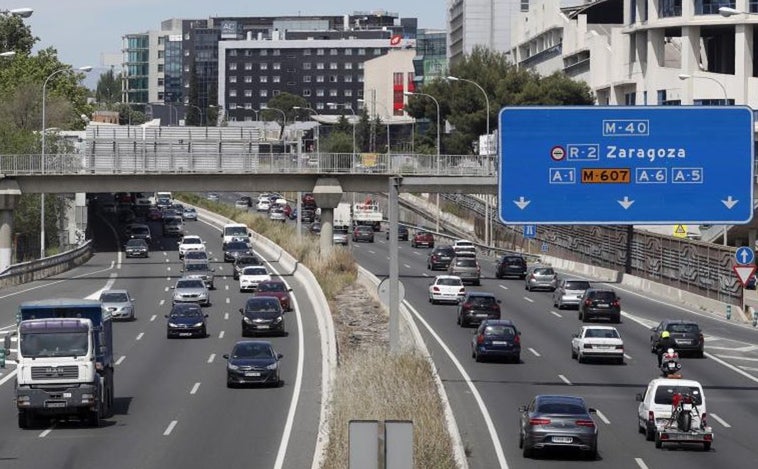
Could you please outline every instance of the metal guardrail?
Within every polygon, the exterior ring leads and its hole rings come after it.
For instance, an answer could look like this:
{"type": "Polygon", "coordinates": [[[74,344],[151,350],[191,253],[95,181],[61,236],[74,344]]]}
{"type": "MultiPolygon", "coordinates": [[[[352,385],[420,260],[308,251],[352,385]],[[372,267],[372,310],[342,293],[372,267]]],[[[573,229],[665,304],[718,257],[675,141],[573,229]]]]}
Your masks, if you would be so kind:
{"type": "Polygon", "coordinates": [[[0,273],[0,287],[15,285],[44,278],[61,272],[67,270],[72,267],[81,264],[91,257],[93,248],[93,244],[92,240],[88,240],[71,250],[49,257],[11,265],[7,269],[0,273]]]}
{"type": "Polygon", "coordinates": [[[41,155],[0,155],[0,172],[6,176],[22,175],[127,174],[225,173],[229,174],[256,173],[264,174],[303,173],[381,174],[388,175],[431,176],[492,176],[492,170],[477,155],[439,155],[415,154],[396,154],[304,153],[299,155],[287,153],[251,153],[243,152],[229,153],[202,151],[194,152],[189,144],[173,144],[165,146],[138,145],[133,143],[126,148],[112,146],[109,150],[95,153],[45,155],[44,169],[41,155]]]}

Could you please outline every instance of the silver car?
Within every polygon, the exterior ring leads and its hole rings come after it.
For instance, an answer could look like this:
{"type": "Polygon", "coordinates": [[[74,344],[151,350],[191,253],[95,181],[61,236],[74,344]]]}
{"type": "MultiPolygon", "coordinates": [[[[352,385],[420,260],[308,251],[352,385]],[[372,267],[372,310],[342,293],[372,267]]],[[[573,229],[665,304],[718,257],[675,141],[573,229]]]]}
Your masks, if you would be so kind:
{"type": "Polygon", "coordinates": [[[590,282],[586,280],[573,278],[563,278],[558,281],[558,284],[552,295],[553,305],[559,309],[569,306],[578,308],[581,299],[584,293],[590,286],[590,282]]]}
{"type": "Polygon", "coordinates": [[[99,300],[102,304],[103,309],[109,312],[113,319],[136,320],[134,302],[135,301],[130,295],[127,290],[117,289],[112,290],[104,290],[101,294],[99,300]]]}
{"type": "Polygon", "coordinates": [[[481,284],[481,271],[480,266],[476,258],[472,257],[464,257],[454,256],[448,267],[448,275],[459,276],[464,284],[472,284],[478,286],[481,284]]]}
{"type": "Polygon", "coordinates": [[[591,416],[596,410],[587,407],[583,398],[576,396],[544,395],[538,395],[526,406],[520,407],[519,436],[519,447],[523,450],[523,457],[531,457],[536,450],[554,449],[575,449],[583,452],[587,459],[595,460],[597,456],[598,434],[598,428],[591,416]]]}
{"type": "Polygon", "coordinates": [[[347,226],[335,226],[333,229],[333,244],[346,246],[348,245],[349,229],[347,226]]]}
{"type": "Polygon", "coordinates": [[[175,285],[171,287],[174,291],[173,293],[172,304],[183,303],[198,303],[204,306],[209,306],[210,302],[209,291],[202,279],[188,278],[182,278],[177,281],[175,285]]]}
{"type": "Polygon", "coordinates": [[[200,278],[210,290],[215,288],[214,277],[215,269],[212,268],[207,260],[186,260],[182,272],[185,278],[200,278]]]}
{"type": "Polygon", "coordinates": [[[283,209],[279,208],[274,208],[276,209],[271,209],[269,213],[269,219],[272,221],[278,221],[285,222],[287,218],[285,214],[283,209]]]}
{"type": "Polygon", "coordinates": [[[533,265],[528,268],[525,278],[525,289],[529,291],[537,289],[543,289],[551,291],[555,290],[557,286],[557,274],[552,267],[539,265],[533,265]]]}

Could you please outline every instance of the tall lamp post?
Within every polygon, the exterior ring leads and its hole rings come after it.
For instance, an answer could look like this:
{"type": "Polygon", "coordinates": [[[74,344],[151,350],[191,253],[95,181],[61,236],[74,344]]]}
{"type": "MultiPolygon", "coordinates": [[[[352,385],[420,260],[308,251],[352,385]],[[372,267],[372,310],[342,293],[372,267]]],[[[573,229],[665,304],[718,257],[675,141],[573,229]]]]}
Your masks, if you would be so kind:
{"type": "MultiPolygon", "coordinates": [[[[46,88],[50,79],[56,75],[71,70],[68,66],[57,70],[48,75],[43,84],[42,95],[42,117],[41,150],[41,171],[43,175],[46,173],[46,134],[47,130],[46,123],[46,88]]],[[[40,220],[40,258],[45,258],[45,192],[41,193],[40,220]]],[[[76,70],[86,72],[92,71],[92,66],[82,66],[76,70]]]]}
{"type": "MultiPolygon", "coordinates": [[[[374,117],[379,116],[375,109],[375,105],[378,104],[382,106],[387,114],[387,121],[386,125],[387,135],[387,153],[390,154],[390,122],[391,116],[388,110],[386,105],[380,102],[375,101],[372,103],[374,106],[372,110],[374,117]]],[[[360,98],[356,101],[367,104],[367,100],[360,98]]]]}
{"type": "MultiPolygon", "coordinates": [[[[319,129],[321,123],[317,120],[318,125],[316,127],[316,135],[314,136],[315,142],[315,149],[316,153],[319,153],[319,147],[320,133],[319,129]]],[[[314,109],[310,107],[294,106],[293,107],[294,110],[302,110],[312,112],[316,117],[321,115],[314,109]]]]}
{"type": "MultiPolygon", "coordinates": [[[[486,152],[487,166],[488,170],[491,163],[490,144],[490,102],[487,94],[483,87],[473,80],[452,76],[448,76],[447,79],[451,81],[463,81],[475,85],[482,93],[484,95],[486,107],[486,152]]],[[[492,237],[490,233],[491,226],[490,215],[490,202],[489,195],[485,195],[485,245],[489,246],[492,237]]]]}
{"type": "Polygon", "coordinates": [[[14,9],[0,10],[0,15],[5,16],[16,16],[22,18],[28,18],[33,14],[34,10],[30,8],[18,8],[14,9]]]}
{"type": "MultiPolygon", "coordinates": [[[[188,106],[191,108],[197,109],[199,114],[200,120],[200,126],[203,126],[203,114],[202,109],[198,106],[193,104],[189,104],[188,102],[187,106],[188,106]]],[[[185,120],[187,119],[186,114],[185,112],[185,120]]],[[[206,123],[206,127],[207,129],[207,125],[206,123]]]]}
{"type": "MultiPolygon", "coordinates": [[[[440,154],[441,150],[440,145],[440,108],[438,100],[431,95],[419,92],[404,92],[404,96],[412,96],[416,95],[420,96],[424,96],[432,99],[436,107],[436,155],[436,175],[440,175],[440,154]]],[[[440,226],[440,213],[439,192],[438,188],[436,195],[436,231],[439,232],[440,226]]]]}
{"type": "MultiPolygon", "coordinates": [[[[723,93],[724,97],[724,105],[728,105],[728,94],[725,86],[718,80],[712,77],[701,75],[692,75],[683,73],[678,75],[679,79],[684,81],[692,78],[699,79],[704,79],[712,81],[716,83],[721,89],[723,93]]],[[[727,238],[727,225],[723,225],[723,245],[726,246],[728,245],[727,238]]],[[[724,15],[723,11],[724,9],[733,10],[726,7],[720,7],[719,12],[724,16],[730,16],[731,14],[724,15]]],[[[743,13],[736,10],[738,14],[743,13]]]]}
{"type": "Polygon", "coordinates": [[[261,112],[267,110],[273,110],[278,112],[282,114],[283,118],[283,122],[282,126],[281,137],[282,141],[284,138],[284,132],[286,128],[286,114],[284,110],[278,108],[270,107],[262,107],[260,110],[261,112]]]}

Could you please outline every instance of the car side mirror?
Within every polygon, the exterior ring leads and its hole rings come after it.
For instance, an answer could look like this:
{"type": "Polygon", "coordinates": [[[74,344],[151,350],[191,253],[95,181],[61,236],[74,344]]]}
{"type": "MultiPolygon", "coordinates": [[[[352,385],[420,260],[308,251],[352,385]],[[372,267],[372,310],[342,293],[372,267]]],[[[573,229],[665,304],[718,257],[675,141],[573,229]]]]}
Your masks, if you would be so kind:
{"type": "Polygon", "coordinates": [[[225,359],[229,359],[229,354],[224,354],[221,356],[225,359]]]}
{"type": "Polygon", "coordinates": [[[241,307],[239,310],[240,314],[244,314],[244,311],[241,307]]]}
{"type": "Polygon", "coordinates": [[[593,414],[597,413],[597,410],[594,408],[588,408],[588,412],[593,414]]]}
{"type": "Polygon", "coordinates": [[[277,355],[277,360],[281,359],[285,356],[283,354],[279,353],[277,355]]]}
{"type": "Polygon", "coordinates": [[[210,316],[206,313],[205,315],[204,313],[204,317],[206,318],[210,316]]]}
{"type": "Polygon", "coordinates": [[[211,272],[215,272],[216,269],[214,268],[215,269],[211,269],[211,272]]]}
{"type": "Polygon", "coordinates": [[[519,406],[518,410],[520,411],[518,412],[526,412],[527,408],[528,407],[521,405],[523,406],[519,406]]]}
{"type": "Polygon", "coordinates": [[[174,290],[176,287],[175,286],[171,286],[170,289],[174,290]]]}
{"type": "Polygon", "coordinates": [[[638,402],[642,402],[643,401],[643,397],[642,393],[637,393],[635,396],[635,400],[638,402]]]}
{"type": "Polygon", "coordinates": [[[502,301],[501,300],[497,300],[497,304],[502,304],[502,301]]]}
{"type": "Polygon", "coordinates": [[[165,313],[164,318],[168,318],[169,316],[170,315],[166,314],[165,313]]]}
{"type": "Polygon", "coordinates": [[[580,336],[577,334],[572,334],[573,339],[574,338],[578,338],[580,336]]]}

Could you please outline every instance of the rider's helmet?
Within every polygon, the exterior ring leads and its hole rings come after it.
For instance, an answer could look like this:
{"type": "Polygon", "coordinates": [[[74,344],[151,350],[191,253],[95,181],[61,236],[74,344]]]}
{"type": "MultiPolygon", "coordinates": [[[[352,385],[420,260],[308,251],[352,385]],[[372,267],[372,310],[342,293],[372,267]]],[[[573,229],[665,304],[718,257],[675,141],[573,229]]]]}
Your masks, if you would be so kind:
{"type": "Polygon", "coordinates": [[[670,335],[669,331],[663,331],[661,334],[661,338],[666,338],[670,337],[670,335]]]}

